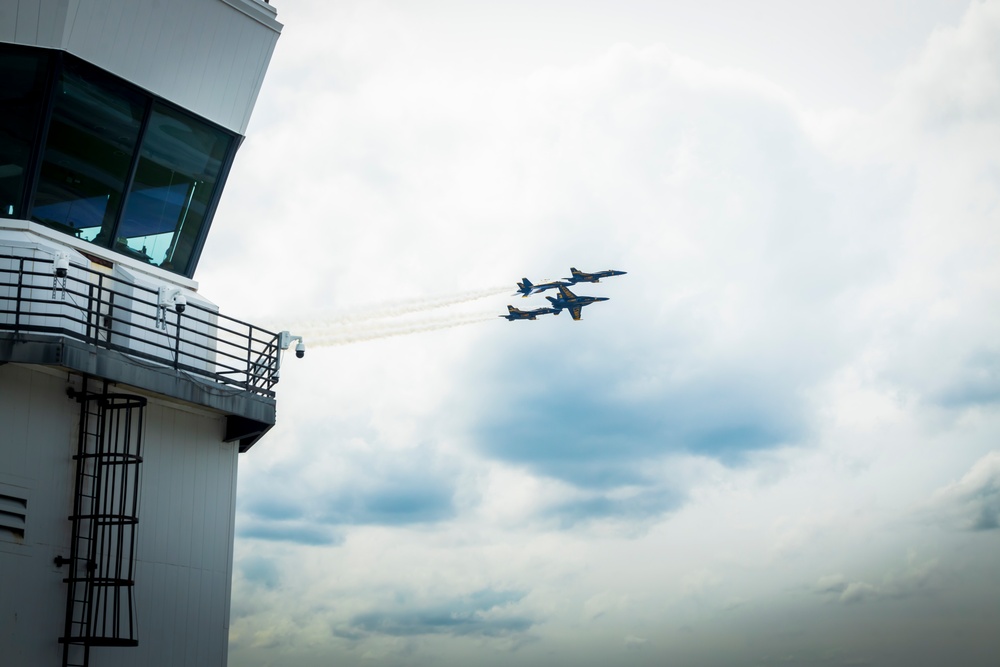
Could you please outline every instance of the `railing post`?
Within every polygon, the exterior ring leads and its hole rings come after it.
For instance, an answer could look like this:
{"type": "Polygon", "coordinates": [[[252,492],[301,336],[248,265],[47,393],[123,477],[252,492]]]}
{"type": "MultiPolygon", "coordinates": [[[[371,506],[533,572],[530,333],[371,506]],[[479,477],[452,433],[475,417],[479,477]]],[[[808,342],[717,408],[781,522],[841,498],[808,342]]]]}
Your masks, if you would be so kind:
{"type": "Polygon", "coordinates": [[[14,328],[15,334],[19,333],[21,308],[24,265],[24,258],[20,258],[19,261],[18,278],[17,293],[15,309],[15,326],[14,328]]]}
{"type": "MultiPolygon", "coordinates": [[[[95,322],[95,344],[100,341],[100,332],[104,325],[102,314],[104,299],[104,274],[98,274],[97,304],[94,312],[95,322]]],[[[110,336],[106,335],[106,341],[110,336]]]]}
{"type": "Polygon", "coordinates": [[[104,321],[106,326],[106,345],[109,350],[112,346],[112,332],[115,314],[114,309],[114,301],[116,284],[112,282],[112,288],[108,293],[108,306],[107,313],[104,317],[104,321]]]}
{"type": "Polygon", "coordinates": [[[94,309],[95,297],[94,293],[95,287],[92,282],[88,282],[88,294],[87,309],[85,313],[86,327],[85,338],[88,343],[96,342],[97,333],[94,329],[93,315],[94,309]]]}
{"type": "Polygon", "coordinates": [[[180,342],[181,312],[176,312],[175,339],[175,358],[174,365],[175,371],[179,366],[179,359],[180,355],[179,348],[180,342]]]}
{"type": "Polygon", "coordinates": [[[256,386],[256,372],[253,365],[252,353],[254,328],[252,324],[248,324],[247,351],[247,365],[246,380],[244,388],[245,390],[250,391],[251,385],[256,386]]]}
{"type": "Polygon", "coordinates": [[[270,351],[273,353],[269,356],[268,363],[268,369],[267,386],[269,390],[273,388],[277,381],[275,377],[279,369],[279,365],[280,345],[277,336],[274,337],[269,345],[270,351]]]}

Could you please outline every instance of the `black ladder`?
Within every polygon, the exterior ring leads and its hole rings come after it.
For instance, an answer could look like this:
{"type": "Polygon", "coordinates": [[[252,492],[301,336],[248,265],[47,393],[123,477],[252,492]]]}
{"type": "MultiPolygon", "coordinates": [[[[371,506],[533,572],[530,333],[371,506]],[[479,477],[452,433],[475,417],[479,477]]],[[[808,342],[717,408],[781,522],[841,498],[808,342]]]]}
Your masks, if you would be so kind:
{"type": "Polygon", "coordinates": [[[89,667],[91,646],[138,646],[134,594],[134,579],[143,420],[146,399],[140,396],[108,393],[106,382],[102,393],[71,391],[70,395],[81,405],[77,454],[73,513],[69,518],[72,524],[71,551],[69,558],[56,558],[57,564],[69,566],[64,634],[59,640],[63,645],[63,667],[89,667]]]}

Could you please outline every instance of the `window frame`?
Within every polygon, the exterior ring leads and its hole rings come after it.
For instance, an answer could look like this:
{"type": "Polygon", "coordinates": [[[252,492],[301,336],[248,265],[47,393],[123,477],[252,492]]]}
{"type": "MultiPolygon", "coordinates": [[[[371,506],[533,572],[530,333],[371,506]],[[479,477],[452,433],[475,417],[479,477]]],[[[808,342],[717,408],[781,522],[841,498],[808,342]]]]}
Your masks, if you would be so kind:
{"type": "Polygon", "coordinates": [[[4,42],[0,44],[0,55],[19,52],[36,54],[47,70],[32,144],[24,170],[25,176],[22,186],[21,210],[14,213],[22,219],[42,224],[30,218],[34,207],[56,104],[60,79],[69,62],[76,68],[96,70],[119,85],[138,93],[144,100],[143,116],[125,180],[120,200],[117,204],[110,236],[107,243],[86,242],[125,257],[130,256],[116,249],[115,242],[122,225],[126,206],[133,189],[154,108],[158,106],[171,110],[187,119],[229,136],[231,140],[220,164],[218,173],[205,209],[205,213],[193,242],[186,266],[181,270],[150,263],[149,265],[191,279],[200,260],[203,249],[237,152],[244,139],[242,135],[191,111],[175,103],[66,51],[4,42]]]}

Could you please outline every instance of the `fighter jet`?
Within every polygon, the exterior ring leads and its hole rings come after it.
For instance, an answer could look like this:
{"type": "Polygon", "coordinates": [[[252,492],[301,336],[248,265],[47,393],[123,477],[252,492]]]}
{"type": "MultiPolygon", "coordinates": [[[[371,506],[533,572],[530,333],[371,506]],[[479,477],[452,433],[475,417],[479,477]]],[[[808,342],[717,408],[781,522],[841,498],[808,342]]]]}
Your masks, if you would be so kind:
{"type": "Polygon", "coordinates": [[[530,280],[526,277],[522,279],[522,282],[517,282],[518,288],[517,293],[520,293],[524,297],[534,294],[540,293],[550,289],[554,289],[566,284],[560,281],[547,282],[536,285],[532,284],[530,280]]]}
{"type": "Polygon", "coordinates": [[[588,273],[582,272],[571,266],[571,277],[564,279],[569,281],[569,286],[581,282],[600,282],[600,278],[627,274],[623,271],[611,270],[601,271],[593,273],[588,273]]]}
{"type": "Polygon", "coordinates": [[[552,303],[555,310],[569,309],[571,315],[574,320],[580,320],[582,307],[595,302],[608,300],[607,297],[578,296],[573,293],[564,285],[559,287],[560,297],[546,297],[546,299],[552,303]]]}
{"type": "Polygon", "coordinates": [[[523,311],[508,304],[509,315],[499,315],[509,321],[525,319],[530,320],[535,320],[538,315],[549,314],[549,313],[558,314],[560,310],[553,308],[540,308],[532,310],[523,311]]]}

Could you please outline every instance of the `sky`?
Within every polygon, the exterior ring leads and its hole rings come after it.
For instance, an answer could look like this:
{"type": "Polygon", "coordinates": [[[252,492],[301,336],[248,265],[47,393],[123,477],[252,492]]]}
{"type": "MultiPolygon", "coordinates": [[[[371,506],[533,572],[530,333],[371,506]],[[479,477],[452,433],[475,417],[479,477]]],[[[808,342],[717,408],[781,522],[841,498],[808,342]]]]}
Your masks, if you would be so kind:
{"type": "Polygon", "coordinates": [[[996,666],[1000,659],[1000,312],[1000,1],[870,0],[865,2],[564,0],[494,2],[274,2],[284,29],[198,269],[201,291],[228,314],[305,336],[306,357],[285,359],[278,391],[278,424],[240,460],[229,662],[236,667],[347,665],[749,665],[996,666]],[[566,314],[508,323],[505,306],[546,307],[543,296],[513,296],[516,281],[566,278],[570,268],[629,272],[575,290],[610,300],[586,307],[578,323],[566,314]]]}

